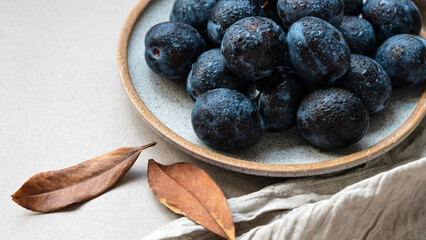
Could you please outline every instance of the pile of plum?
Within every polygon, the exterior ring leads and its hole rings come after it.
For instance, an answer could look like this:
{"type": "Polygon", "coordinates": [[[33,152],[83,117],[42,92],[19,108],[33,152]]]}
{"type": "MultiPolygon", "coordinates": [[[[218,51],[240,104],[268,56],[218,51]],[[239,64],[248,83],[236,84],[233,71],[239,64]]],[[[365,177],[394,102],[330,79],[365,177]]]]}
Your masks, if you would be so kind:
{"type": "Polygon", "coordinates": [[[381,112],[388,105],[393,87],[400,88],[422,84],[426,78],[426,40],[418,36],[422,27],[422,20],[419,8],[410,0],[368,0],[364,5],[363,0],[175,0],[169,21],[155,25],[147,32],[145,40],[145,60],[151,70],[163,77],[179,81],[186,79],[189,96],[196,101],[192,113],[192,125],[197,136],[206,144],[220,150],[231,151],[249,147],[260,141],[264,131],[284,131],[296,123],[304,138],[316,147],[323,149],[337,149],[356,143],[365,135],[369,127],[369,116],[381,112]]]}

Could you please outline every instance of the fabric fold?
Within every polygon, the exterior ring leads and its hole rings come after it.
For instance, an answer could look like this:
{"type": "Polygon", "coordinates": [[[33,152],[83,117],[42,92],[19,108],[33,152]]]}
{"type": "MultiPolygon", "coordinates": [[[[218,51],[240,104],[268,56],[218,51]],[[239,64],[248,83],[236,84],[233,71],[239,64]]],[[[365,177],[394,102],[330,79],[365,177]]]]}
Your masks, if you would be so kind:
{"type": "MultiPolygon", "coordinates": [[[[426,137],[425,124],[423,123],[417,132],[394,150],[356,169],[333,175],[307,178],[293,179],[269,186],[257,192],[228,200],[232,212],[236,230],[237,239],[328,239],[426,239],[426,157],[425,141],[426,137]]],[[[195,239],[222,239],[188,219],[183,217],[155,231],[144,238],[148,240],[195,239]]]]}
{"type": "Polygon", "coordinates": [[[270,224],[253,229],[238,238],[242,240],[249,239],[362,239],[426,239],[426,158],[402,166],[360,182],[346,188],[329,199],[312,204],[308,204],[292,211],[270,224]]]}

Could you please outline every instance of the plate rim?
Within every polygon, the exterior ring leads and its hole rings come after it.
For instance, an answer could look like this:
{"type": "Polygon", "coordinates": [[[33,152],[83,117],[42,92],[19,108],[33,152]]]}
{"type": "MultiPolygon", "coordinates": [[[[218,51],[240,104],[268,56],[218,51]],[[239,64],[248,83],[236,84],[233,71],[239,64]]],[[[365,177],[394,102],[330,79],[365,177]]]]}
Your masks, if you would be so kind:
{"type": "MultiPolygon", "coordinates": [[[[387,137],[370,147],[343,157],[336,158],[320,162],[300,164],[273,164],[253,162],[226,156],[212,151],[199,146],[182,137],[170,129],[157,118],[146,106],[139,96],[134,86],[129,72],[128,59],[128,48],[133,29],[140,16],[152,0],[139,0],[126,19],[122,27],[120,32],[117,50],[117,59],[119,74],[122,84],[126,93],[130,99],[133,105],[151,129],[166,140],[186,153],[196,158],[211,164],[217,166],[234,171],[253,175],[275,177],[298,177],[320,175],[335,172],[357,166],[377,157],[387,152],[404,140],[421,122],[426,112],[426,83],[423,92],[415,108],[409,117],[400,127],[387,137]]],[[[424,38],[425,34],[422,29],[422,35],[424,38]]]]}

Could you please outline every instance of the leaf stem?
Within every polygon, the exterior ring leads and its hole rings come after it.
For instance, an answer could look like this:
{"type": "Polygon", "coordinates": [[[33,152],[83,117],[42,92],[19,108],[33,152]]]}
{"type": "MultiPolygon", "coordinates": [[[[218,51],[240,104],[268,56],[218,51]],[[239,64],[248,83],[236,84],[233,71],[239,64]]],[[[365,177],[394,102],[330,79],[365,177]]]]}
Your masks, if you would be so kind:
{"type": "Polygon", "coordinates": [[[140,147],[141,150],[144,150],[151,147],[155,146],[155,145],[158,143],[154,141],[154,142],[148,144],[140,147]]]}

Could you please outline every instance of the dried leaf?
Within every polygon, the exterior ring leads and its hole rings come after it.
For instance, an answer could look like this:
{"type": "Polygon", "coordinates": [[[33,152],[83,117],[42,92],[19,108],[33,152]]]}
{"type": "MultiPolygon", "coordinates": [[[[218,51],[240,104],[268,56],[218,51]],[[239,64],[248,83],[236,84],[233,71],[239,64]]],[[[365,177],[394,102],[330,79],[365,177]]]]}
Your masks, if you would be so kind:
{"type": "Polygon", "coordinates": [[[140,154],[142,150],[153,146],[157,143],[152,143],[141,147],[125,148],[121,148],[96,158],[86,161],[75,166],[60,170],[40,173],[35,175],[28,180],[12,197],[15,202],[21,206],[30,210],[44,213],[56,211],[74,203],[84,202],[94,198],[109,190],[132,166],[140,154]]]}
{"type": "Polygon", "coordinates": [[[235,230],[230,209],[225,197],[219,187],[207,173],[201,169],[193,165],[186,163],[179,163],[169,166],[165,166],[157,163],[153,160],[149,160],[148,167],[148,178],[149,184],[155,195],[162,203],[176,213],[185,215],[190,219],[203,226],[213,232],[227,239],[235,239],[235,230]]]}

